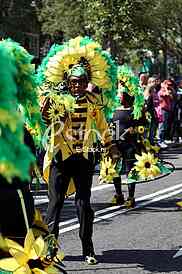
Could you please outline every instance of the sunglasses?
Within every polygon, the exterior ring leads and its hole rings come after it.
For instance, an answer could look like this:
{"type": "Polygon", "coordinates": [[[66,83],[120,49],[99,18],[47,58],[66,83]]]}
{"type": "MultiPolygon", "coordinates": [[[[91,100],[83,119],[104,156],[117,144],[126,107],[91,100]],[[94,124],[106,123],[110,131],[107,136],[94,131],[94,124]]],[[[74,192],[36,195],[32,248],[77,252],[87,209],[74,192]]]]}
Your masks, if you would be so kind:
{"type": "Polygon", "coordinates": [[[69,83],[69,84],[73,85],[80,84],[78,85],[83,85],[87,82],[86,81],[85,79],[71,79],[69,83]]]}

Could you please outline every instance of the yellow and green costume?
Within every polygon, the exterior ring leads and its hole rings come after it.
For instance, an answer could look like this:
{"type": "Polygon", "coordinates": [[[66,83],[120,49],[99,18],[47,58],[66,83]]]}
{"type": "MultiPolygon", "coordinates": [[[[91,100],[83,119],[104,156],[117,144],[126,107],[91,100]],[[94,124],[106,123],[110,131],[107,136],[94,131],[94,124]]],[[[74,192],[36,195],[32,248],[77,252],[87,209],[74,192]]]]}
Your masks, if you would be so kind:
{"type": "Polygon", "coordinates": [[[48,107],[48,103],[44,105],[43,110],[43,117],[49,120],[50,132],[51,130],[50,137],[47,147],[44,162],[44,179],[48,182],[50,165],[55,154],[60,150],[62,153],[62,159],[65,160],[72,154],[77,153],[76,146],[79,146],[85,158],[88,159],[88,153],[98,138],[98,135],[104,133],[104,138],[100,138],[103,144],[111,144],[111,140],[112,140],[106,120],[112,117],[112,114],[118,103],[116,93],[117,68],[114,62],[108,52],[102,50],[99,44],[87,37],[78,37],[73,39],[61,46],[57,45],[53,46],[48,55],[44,60],[38,71],[38,76],[37,78],[43,95],[46,94],[45,102],[49,100],[49,111],[44,111],[48,107]],[[82,64],[87,72],[89,82],[102,89],[101,95],[96,95],[90,92],[87,92],[80,102],[76,102],[74,98],[67,94],[56,95],[59,84],[65,80],[69,73],[69,67],[77,64],[82,64]],[[79,142],[71,140],[65,137],[66,131],[75,131],[74,127],[80,128],[84,128],[84,131],[87,132],[79,142]],[[58,135],[60,125],[58,125],[58,121],[62,119],[66,115],[66,119],[62,130],[58,135]],[[99,129],[100,134],[96,134],[97,129],[99,129]]]}
{"type": "Polygon", "coordinates": [[[43,173],[45,180],[49,182],[49,200],[48,211],[46,219],[50,231],[58,238],[59,232],[59,216],[64,203],[65,194],[69,195],[76,190],[75,200],[80,226],[79,235],[82,242],[83,256],[85,257],[94,255],[94,250],[92,241],[92,237],[94,213],[91,207],[90,202],[91,189],[93,172],[94,165],[93,160],[93,152],[95,144],[99,139],[106,148],[112,147],[112,139],[106,119],[110,119],[117,104],[116,94],[117,68],[109,53],[103,50],[99,44],[87,37],[78,37],[60,45],[53,46],[48,55],[44,60],[38,71],[37,78],[45,101],[42,107],[43,118],[47,123],[48,127],[47,132],[46,154],[44,160],[44,168],[43,173]],[[101,89],[101,94],[97,95],[93,92],[87,91],[86,88],[88,82],[101,89]],[[68,89],[60,90],[60,86],[64,82],[68,89]],[[79,86],[79,92],[76,94],[76,84],[79,86]],[[71,85],[74,77],[76,83],[71,85]],[[73,188],[73,179],[75,188],[73,188]]]}
{"type": "MultiPolygon", "coordinates": [[[[63,161],[67,159],[71,155],[77,153],[83,153],[84,158],[88,159],[88,153],[92,151],[93,146],[99,138],[103,135],[103,138],[101,138],[103,145],[107,144],[111,144],[112,138],[109,131],[108,125],[105,118],[104,114],[102,110],[102,106],[98,104],[97,98],[91,94],[87,93],[84,97],[77,101],[77,105],[73,113],[69,113],[67,119],[65,120],[63,128],[61,132],[59,130],[59,124],[51,125],[51,135],[50,142],[47,147],[47,150],[44,163],[44,178],[48,183],[50,165],[54,156],[60,149],[62,153],[62,157],[63,161]],[[74,140],[69,139],[66,135],[68,130],[74,139],[74,140]],[[82,136],[77,140],[79,136],[79,130],[83,130],[82,136]],[[95,129],[99,128],[99,132],[95,129]]],[[[73,191],[73,188],[69,188],[68,194],[73,191]]]]}
{"type": "Polygon", "coordinates": [[[31,62],[32,58],[24,48],[14,41],[9,39],[0,41],[0,141],[0,233],[0,251],[1,255],[0,262],[0,273],[47,273],[48,266],[53,262],[48,263],[47,268],[43,265],[47,250],[47,245],[41,236],[36,238],[32,231],[33,221],[37,222],[37,232],[41,224],[46,234],[47,231],[41,219],[35,220],[33,198],[31,195],[29,185],[31,178],[30,170],[35,161],[35,157],[31,146],[34,143],[25,129],[25,126],[34,133],[35,139],[39,142],[41,138],[41,132],[43,125],[39,108],[38,97],[34,66],[31,62]],[[24,247],[20,244],[25,237],[25,242],[24,247]],[[32,265],[28,264],[31,260],[32,265]]]}

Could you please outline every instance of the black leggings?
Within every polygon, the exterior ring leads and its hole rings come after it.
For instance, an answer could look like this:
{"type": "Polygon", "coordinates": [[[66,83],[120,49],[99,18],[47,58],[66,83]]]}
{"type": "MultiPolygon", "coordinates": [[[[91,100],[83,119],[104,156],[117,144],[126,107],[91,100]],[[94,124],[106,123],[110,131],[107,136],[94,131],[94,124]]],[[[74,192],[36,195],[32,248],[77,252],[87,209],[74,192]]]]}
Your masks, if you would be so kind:
{"type": "MultiPolygon", "coordinates": [[[[123,164],[122,162],[123,167],[121,172],[122,172],[127,175],[130,171],[134,164],[135,160],[136,147],[135,143],[119,142],[118,143],[118,147],[120,151],[122,154],[123,164]]],[[[115,180],[113,181],[115,189],[117,195],[121,195],[122,191],[121,184],[121,179],[122,178],[118,177],[113,179],[115,180]]],[[[135,190],[135,183],[131,183],[133,184],[128,184],[128,196],[132,198],[133,196],[134,198],[135,190]]]]}

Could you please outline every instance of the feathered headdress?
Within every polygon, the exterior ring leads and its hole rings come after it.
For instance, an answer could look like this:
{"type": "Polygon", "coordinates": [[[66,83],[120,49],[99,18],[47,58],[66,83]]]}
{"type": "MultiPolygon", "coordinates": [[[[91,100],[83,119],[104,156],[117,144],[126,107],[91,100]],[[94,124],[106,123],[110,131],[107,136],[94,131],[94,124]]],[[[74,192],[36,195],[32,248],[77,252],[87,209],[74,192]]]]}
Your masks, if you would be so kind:
{"type": "Polygon", "coordinates": [[[9,39],[0,41],[0,68],[1,66],[0,74],[0,174],[10,182],[12,178],[16,176],[24,180],[28,178],[30,165],[34,160],[34,158],[28,147],[23,143],[24,131],[24,125],[26,121],[33,128],[38,129],[41,122],[41,118],[39,110],[39,106],[37,98],[35,78],[33,65],[31,63],[32,58],[23,47],[9,39]],[[24,118],[20,110],[20,105],[24,112],[24,118]]]}
{"type": "Polygon", "coordinates": [[[69,69],[73,66],[77,64],[81,64],[86,68],[88,77],[88,81],[96,86],[102,90],[102,94],[104,103],[104,111],[107,118],[111,117],[112,113],[115,109],[117,102],[117,98],[116,96],[117,92],[116,88],[117,74],[117,68],[115,63],[108,52],[104,51],[98,43],[87,37],[78,37],[72,39],[62,45],[53,45],[48,54],[43,61],[41,65],[38,70],[37,78],[39,85],[47,84],[56,87],[62,82],[67,79],[69,69]]]}
{"type": "Polygon", "coordinates": [[[139,80],[137,76],[135,76],[131,69],[131,68],[126,65],[121,65],[123,66],[118,66],[118,81],[123,81],[124,91],[128,93],[129,95],[134,97],[134,105],[133,114],[135,119],[139,119],[140,118],[142,114],[142,110],[144,105],[144,97],[143,92],[139,85],[139,80]]]}

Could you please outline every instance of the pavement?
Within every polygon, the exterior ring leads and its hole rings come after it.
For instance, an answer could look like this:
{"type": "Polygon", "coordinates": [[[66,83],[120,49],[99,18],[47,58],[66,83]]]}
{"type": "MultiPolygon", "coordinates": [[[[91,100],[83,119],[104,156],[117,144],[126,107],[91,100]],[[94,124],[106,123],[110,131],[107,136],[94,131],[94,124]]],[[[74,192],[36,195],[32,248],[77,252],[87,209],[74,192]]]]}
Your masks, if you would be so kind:
{"type": "MultiPolygon", "coordinates": [[[[112,207],[110,202],[114,193],[113,185],[98,185],[98,175],[94,175],[92,194],[92,206],[95,212],[94,234],[93,238],[95,249],[99,263],[94,266],[89,266],[82,260],[81,251],[81,245],[78,233],[79,226],[76,215],[73,196],[65,201],[65,206],[60,219],[60,235],[59,240],[65,255],[64,263],[66,272],[73,274],[81,273],[103,273],[120,274],[157,273],[161,274],[168,273],[173,274],[182,273],[182,256],[174,259],[172,258],[182,246],[182,211],[176,207],[176,202],[182,199],[182,146],[174,144],[162,151],[161,157],[166,161],[171,162],[175,167],[175,171],[170,175],[151,182],[136,185],[136,198],[137,204],[135,209],[128,210],[122,206],[116,206],[112,207]]],[[[48,199],[46,189],[43,194],[38,195],[36,191],[37,198],[35,198],[36,205],[42,212],[44,216],[46,213],[48,199]]],[[[127,186],[123,184],[123,192],[127,198],[127,186]]]]}

